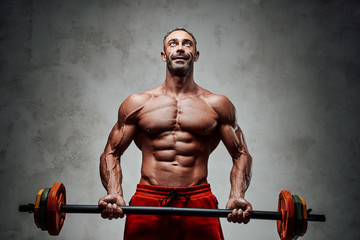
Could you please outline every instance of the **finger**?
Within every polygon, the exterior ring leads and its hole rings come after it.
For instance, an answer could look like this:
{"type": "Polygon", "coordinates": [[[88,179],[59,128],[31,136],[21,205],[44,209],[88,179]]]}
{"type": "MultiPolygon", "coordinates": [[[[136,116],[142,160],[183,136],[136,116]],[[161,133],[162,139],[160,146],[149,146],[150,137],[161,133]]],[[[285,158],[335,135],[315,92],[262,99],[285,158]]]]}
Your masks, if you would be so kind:
{"type": "Polygon", "coordinates": [[[119,218],[120,214],[120,211],[117,205],[116,204],[112,204],[114,205],[112,206],[114,210],[113,212],[113,216],[115,219],[119,218]]]}
{"type": "Polygon", "coordinates": [[[120,212],[117,204],[115,203],[114,202],[111,206],[112,208],[113,218],[117,219],[118,217],[119,219],[119,212],[120,212]]]}
{"type": "Polygon", "coordinates": [[[243,211],[243,223],[246,224],[250,221],[249,215],[250,216],[249,212],[245,211],[244,213],[243,211]]]}
{"type": "Polygon", "coordinates": [[[232,214],[230,212],[227,216],[227,221],[230,222],[232,221],[232,214]]]}
{"type": "Polygon", "coordinates": [[[243,221],[243,210],[242,209],[238,209],[237,214],[237,221],[238,223],[242,223],[243,221]]]}
{"type": "Polygon", "coordinates": [[[232,217],[231,221],[234,223],[238,222],[238,213],[237,209],[233,209],[232,213],[232,217]]]}
{"type": "Polygon", "coordinates": [[[107,203],[104,201],[103,200],[99,200],[99,207],[103,209],[101,212],[101,217],[105,219],[109,217],[108,216],[107,203]]]}
{"type": "Polygon", "coordinates": [[[101,213],[101,217],[105,219],[107,218],[107,214],[106,209],[103,209],[101,213]]]}
{"type": "Polygon", "coordinates": [[[249,216],[252,214],[252,205],[249,203],[247,203],[246,208],[244,210],[242,218],[243,218],[243,223],[247,224],[250,220],[249,216]]]}
{"type": "Polygon", "coordinates": [[[107,215],[109,220],[113,219],[114,213],[113,214],[114,211],[112,207],[112,205],[113,204],[109,203],[107,205],[107,212],[108,214],[107,215]]]}
{"type": "Polygon", "coordinates": [[[107,204],[107,202],[106,202],[102,199],[100,199],[98,203],[98,206],[102,208],[106,208],[107,204]]]}
{"type": "Polygon", "coordinates": [[[102,218],[108,219],[109,217],[110,209],[109,211],[108,204],[106,203],[102,205],[103,209],[101,213],[102,218]]]}
{"type": "Polygon", "coordinates": [[[124,213],[122,209],[120,207],[119,210],[119,217],[122,218],[124,217],[124,213]]]}
{"type": "Polygon", "coordinates": [[[248,211],[250,215],[251,214],[253,210],[252,207],[253,206],[249,203],[248,202],[246,209],[247,213],[248,211]]]}

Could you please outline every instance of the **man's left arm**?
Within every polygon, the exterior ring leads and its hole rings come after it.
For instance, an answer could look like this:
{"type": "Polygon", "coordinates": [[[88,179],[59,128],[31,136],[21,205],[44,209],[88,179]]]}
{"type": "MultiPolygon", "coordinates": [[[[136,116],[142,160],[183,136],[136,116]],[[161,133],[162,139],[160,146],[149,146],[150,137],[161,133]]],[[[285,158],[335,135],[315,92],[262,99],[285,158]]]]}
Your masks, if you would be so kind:
{"type": "Polygon", "coordinates": [[[230,179],[231,187],[229,199],[226,205],[226,209],[233,209],[232,213],[228,215],[228,222],[248,223],[249,219],[248,217],[252,212],[252,206],[245,198],[245,193],[250,184],[251,176],[252,158],[247,148],[242,130],[236,123],[236,110],[232,103],[225,97],[223,97],[221,105],[221,111],[217,111],[220,116],[220,123],[219,130],[220,137],[232,158],[233,164],[230,175],[230,179]]]}
{"type": "Polygon", "coordinates": [[[239,126],[234,130],[237,139],[235,141],[239,141],[239,144],[236,143],[236,148],[233,153],[230,152],[232,156],[233,165],[231,170],[230,177],[231,188],[230,193],[229,200],[226,206],[227,209],[234,209],[232,213],[228,217],[228,221],[236,222],[240,223],[242,222],[248,224],[249,220],[248,216],[252,213],[252,207],[250,203],[245,199],[245,193],[248,188],[250,184],[251,178],[251,174],[252,158],[247,149],[243,134],[239,126]]]}

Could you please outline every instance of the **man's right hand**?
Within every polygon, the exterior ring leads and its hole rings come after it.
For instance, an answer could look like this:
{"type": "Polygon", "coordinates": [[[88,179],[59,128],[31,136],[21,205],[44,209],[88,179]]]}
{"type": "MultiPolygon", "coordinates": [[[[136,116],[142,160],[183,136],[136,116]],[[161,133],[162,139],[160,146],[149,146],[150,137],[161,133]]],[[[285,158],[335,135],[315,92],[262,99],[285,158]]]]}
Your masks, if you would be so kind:
{"type": "Polygon", "coordinates": [[[125,217],[123,211],[120,207],[119,209],[118,206],[125,206],[126,204],[124,199],[122,195],[118,194],[110,194],[100,199],[98,203],[99,207],[103,208],[101,215],[104,218],[106,218],[110,220],[114,218],[116,219],[120,217],[121,218],[125,217]]]}

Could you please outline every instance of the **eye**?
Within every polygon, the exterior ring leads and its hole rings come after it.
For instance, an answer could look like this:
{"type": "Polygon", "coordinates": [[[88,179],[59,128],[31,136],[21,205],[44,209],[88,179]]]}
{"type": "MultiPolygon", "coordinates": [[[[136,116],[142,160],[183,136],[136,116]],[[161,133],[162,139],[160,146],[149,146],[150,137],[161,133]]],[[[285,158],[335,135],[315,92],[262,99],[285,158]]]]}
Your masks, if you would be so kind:
{"type": "Polygon", "coordinates": [[[191,46],[191,44],[187,42],[187,43],[184,44],[184,46],[189,47],[191,46]]]}
{"type": "Polygon", "coordinates": [[[174,42],[172,42],[168,45],[172,46],[176,46],[176,43],[174,42]]]}

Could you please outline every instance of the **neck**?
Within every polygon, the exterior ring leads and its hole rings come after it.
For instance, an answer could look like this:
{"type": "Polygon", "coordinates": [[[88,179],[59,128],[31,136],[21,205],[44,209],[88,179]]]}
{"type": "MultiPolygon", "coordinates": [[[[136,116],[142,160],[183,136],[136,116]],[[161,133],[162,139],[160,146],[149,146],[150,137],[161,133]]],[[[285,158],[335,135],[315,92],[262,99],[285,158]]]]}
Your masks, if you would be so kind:
{"type": "Polygon", "coordinates": [[[169,92],[176,94],[186,93],[188,92],[192,92],[196,89],[196,85],[194,81],[193,74],[193,70],[190,70],[185,76],[181,76],[175,75],[172,73],[167,69],[166,70],[166,77],[164,85],[166,91],[169,92]]]}

